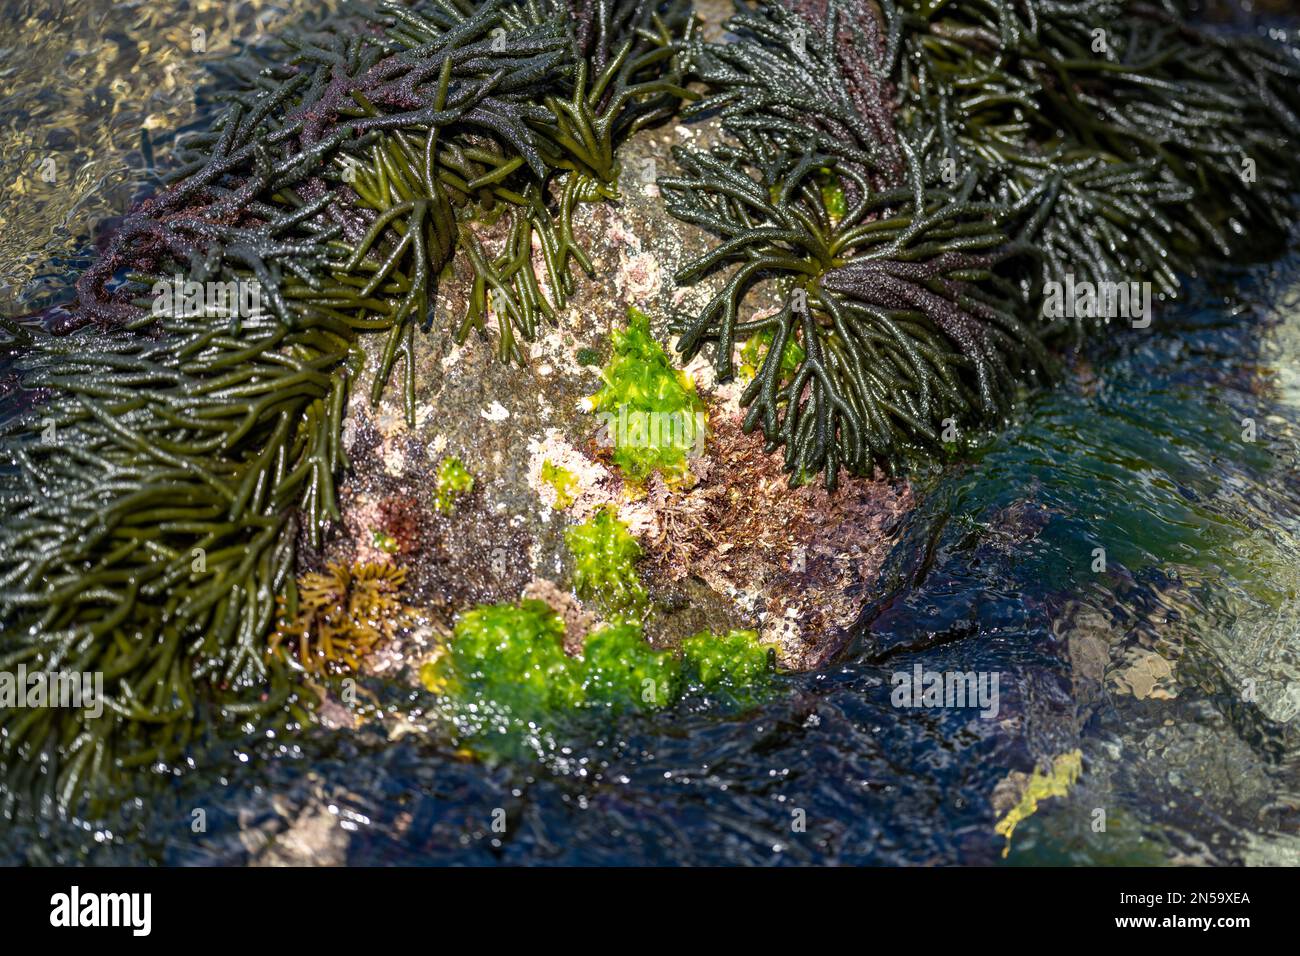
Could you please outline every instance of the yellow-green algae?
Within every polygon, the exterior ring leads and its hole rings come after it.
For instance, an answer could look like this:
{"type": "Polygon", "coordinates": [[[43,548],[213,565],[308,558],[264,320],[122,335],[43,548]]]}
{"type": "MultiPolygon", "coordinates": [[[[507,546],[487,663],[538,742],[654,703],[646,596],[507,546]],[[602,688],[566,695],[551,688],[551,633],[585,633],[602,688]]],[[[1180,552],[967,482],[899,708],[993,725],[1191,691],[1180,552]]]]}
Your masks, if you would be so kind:
{"type": "Polygon", "coordinates": [[[655,650],[645,639],[641,626],[631,621],[600,627],[586,637],[583,650],[584,687],[589,703],[616,711],[641,709],[648,710],[658,709],[674,701],[680,695],[682,670],[679,661],[667,652],[655,650]]]}
{"type": "Polygon", "coordinates": [[[547,603],[539,600],[524,600],[519,603],[479,606],[465,613],[457,621],[447,653],[422,667],[421,679],[425,686],[469,701],[484,696],[521,717],[579,705],[583,698],[581,685],[563,648],[564,624],[547,603]]]}
{"type": "Polygon", "coordinates": [[[708,693],[725,706],[748,707],[757,701],[775,667],[775,653],[751,630],[732,630],[722,636],[703,631],[683,641],[676,651],[657,649],[646,640],[642,622],[649,600],[634,567],[642,548],[608,505],[586,522],[570,527],[565,537],[574,559],[574,589],[611,618],[584,636],[580,655],[565,653],[566,624],[549,603],[534,599],[475,607],[459,616],[449,641],[436,658],[422,665],[419,677],[425,689],[440,695],[444,714],[449,717],[459,738],[481,754],[517,753],[529,743],[538,749],[568,717],[581,712],[617,713],[661,710],[689,693],[708,693]]]}
{"type": "Polygon", "coordinates": [[[474,479],[457,456],[446,456],[438,467],[435,483],[434,505],[437,510],[445,514],[451,514],[455,509],[457,499],[471,492],[474,486],[474,479]]]}
{"type": "Polygon", "coordinates": [[[717,688],[724,687],[733,691],[742,692],[759,682],[765,674],[775,669],[775,647],[760,643],[754,630],[733,630],[723,635],[715,635],[706,631],[698,633],[682,642],[683,661],[688,667],[685,676],[690,683],[705,688],[717,688]]]}
{"type": "Polygon", "coordinates": [[[1003,859],[1009,855],[1012,837],[1017,826],[1037,812],[1039,801],[1055,797],[1065,797],[1079,778],[1082,768],[1082,753],[1077,749],[1054,757],[1050,770],[1035,767],[1020,801],[1005,814],[995,825],[995,832],[1005,837],[1007,842],[1002,852],[1003,859]]]}
{"type": "Polygon", "coordinates": [[[577,595],[611,617],[636,617],[643,613],[647,605],[647,596],[635,569],[635,564],[642,554],[642,549],[625,524],[618,519],[612,506],[604,506],[589,521],[567,528],[565,539],[574,561],[573,581],[577,595]]]}
{"type": "Polygon", "coordinates": [[[554,506],[556,510],[566,510],[576,499],[579,485],[577,475],[571,470],[553,463],[549,458],[543,461],[541,472],[541,480],[553,489],[555,496],[554,506]]]}
{"type": "Polygon", "coordinates": [[[399,549],[399,544],[393,536],[381,529],[372,529],[372,544],[376,549],[388,554],[395,554],[399,549]]]}
{"type": "Polygon", "coordinates": [[[592,399],[593,409],[605,419],[614,448],[613,461],[630,481],[643,481],[657,471],[669,482],[679,481],[688,474],[687,457],[702,446],[707,426],[705,407],[690,377],[674,365],[665,351],[652,334],[648,315],[633,306],[628,311],[628,327],[612,332],[612,355],[600,373],[605,384],[592,399]]]}
{"type": "Polygon", "coordinates": [[[565,623],[547,603],[527,598],[519,602],[476,607],[459,617],[445,653],[422,666],[419,679],[425,688],[443,696],[466,741],[496,739],[509,746],[552,729],[567,716],[584,710],[612,713],[661,710],[688,693],[711,693],[731,705],[748,706],[756,701],[772,671],[771,656],[754,631],[734,630],[718,637],[705,631],[683,642],[677,653],[650,646],[639,623],[626,621],[600,627],[586,635],[581,656],[569,656],[564,649],[565,623]]]}
{"type": "Polygon", "coordinates": [[[824,167],[820,172],[817,179],[823,204],[832,222],[836,223],[844,217],[848,210],[847,198],[840,178],[831,167],[824,167]]]}
{"type": "MultiPolygon", "coordinates": [[[[764,329],[748,337],[740,350],[741,365],[740,374],[743,380],[748,381],[753,379],[758,373],[772,344],[775,333],[770,329],[764,329]]],[[[805,350],[794,335],[787,340],[781,359],[780,376],[782,381],[787,381],[792,378],[805,358],[805,350]]]]}

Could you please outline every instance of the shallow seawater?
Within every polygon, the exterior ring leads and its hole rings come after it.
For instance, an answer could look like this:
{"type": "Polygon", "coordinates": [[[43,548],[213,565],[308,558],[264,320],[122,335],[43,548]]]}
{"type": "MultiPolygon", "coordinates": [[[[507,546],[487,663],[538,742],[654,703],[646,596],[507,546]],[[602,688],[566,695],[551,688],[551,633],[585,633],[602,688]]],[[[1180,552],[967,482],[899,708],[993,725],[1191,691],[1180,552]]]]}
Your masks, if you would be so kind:
{"type": "MultiPolygon", "coordinates": [[[[1061,387],[1031,396],[1010,429],[918,486],[919,504],[864,608],[857,639],[834,664],[816,673],[781,676],[761,706],[736,714],[697,700],[657,714],[575,724],[537,760],[470,761],[432,733],[391,733],[394,720],[349,734],[317,728],[291,738],[252,728],[239,740],[215,741],[190,772],[154,772],[140,799],[111,824],[0,824],[0,862],[242,863],[259,854],[268,838],[314,852],[317,861],[360,864],[685,863],[997,863],[1009,845],[994,825],[1017,801],[1017,781],[1077,751],[1082,772],[1065,795],[1046,798],[1012,833],[1006,863],[1300,863],[1300,601],[1300,248],[1281,260],[1192,282],[1182,301],[1160,305],[1150,330],[1119,332],[1073,366],[1061,387]],[[998,678],[997,713],[982,717],[978,708],[894,706],[895,676],[921,671],[972,672],[998,678]]],[[[371,686],[395,712],[422,702],[404,690],[371,686]]],[[[55,216],[27,246],[47,251],[63,242],[55,216]]],[[[20,285],[26,269],[7,247],[2,257],[5,281],[20,285]]],[[[96,192],[80,209],[122,210],[96,192]]],[[[51,294],[76,274],[66,259],[51,294]]]]}
{"type": "MultiPolygon", "coordinates": [[[[189,0],[167,4],[144,0],[2,0],[0,6],[0,306],[7,315],[65,301],[80,270],[87,263],[97,229],[156,186],[170,147],[188,132],[204,128],[215,107],[213,79],[209,67],[274,34],[277,25],[295,17],[293,0],[189,0]]],[[[332,3],[313,3],[313,8],[328,9],[332,3]]]]}

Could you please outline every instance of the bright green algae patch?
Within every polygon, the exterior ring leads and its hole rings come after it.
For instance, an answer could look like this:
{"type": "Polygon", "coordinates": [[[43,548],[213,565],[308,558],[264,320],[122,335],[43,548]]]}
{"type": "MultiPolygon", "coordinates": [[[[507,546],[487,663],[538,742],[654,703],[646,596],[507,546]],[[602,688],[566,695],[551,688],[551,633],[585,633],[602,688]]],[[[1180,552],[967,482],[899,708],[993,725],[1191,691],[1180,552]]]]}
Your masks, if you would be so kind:
{"type": "Polygon", "coordinates": [[[627,329],[612,332],[612,355],[601,374],[605,384],[592,400],[594,410],[604,419],[615,448],[613,460],[628,480],[643,481],[657,471],[671,482],[686,477],[688,456],[701,450],[707,427],[705,407],[688,375],[676,367],[651,333],[648,315],[634,307],[629,309],[627,329]]]}
{"type": "Polygon", "coordinates": [[[720,637],[709,632],[701,632],[685,640],[682,645],[683,662],[687,665],[686,678],[692,683],[705,688],[723,688],[742,693],[760,681],[763,675],[775,669],[775,648],[759,643],[754,632],[749,630],[732,630],[720,637]]]}
{"type": "Polygon", "coordinates": [[[441,461],[436,474],[434,506],[440,512],[448,514],[454,511],[457,499],[471,492],[474,486],[474,479],[457,456],[448,456],[441,461]]]}
{"type": "Polygon", "coordinates": [[[565,533],[566,543],[574,559],[573,581],[579,597],[593,604],[609,616],[636,616],[643,612],[647,603],[647,596],[635,569],[635,562],[641,557],[642,549],[623,522],[617,518],[612,506],[605,506],[586,522],[570,527],[565,533]]]}
{"type": "Polygon", "coordinates": [[[375,548],[388,554],[396,554],[400,547],[399,544],[394,537],[381,529],[372,529],[372,543],[375,548]]]}
{"type": "Polygon", "coordinates": [[[525,600],[516,605],[504,604],[478,607],[464,614],[457,623],[448,653],[421,669],[421,679],[427,688],[442,690],[468,701],[478,698],[490,699],[495,705],[525,718],[580,704],[583,699],[582,687],[563,649],[564,625],[547,603],[536,600],[525,600]]]}
{"type": "Polygon", "coordinates": [[[641,627],[634,623],[626,622],[601,628],[589,634],[585,641],[583,654],[584,688],[590,705],[601,706],[614,711],[659,709],[675,700],[681,692],[681,663],[669,653],[655,650],[645,639],[641,627]]]}
{"type": "Polygon", "coordinates": [[[836,223],[845,216],[848,210],[848,204],[843,185],[840,179],[830,167],[822,169],[817,179],[823,204],[832,222],[836,223]]]}
{"type": "Polygon", "coordinates": [[[753,631],[732,631],[720,637],[704,632],[684,641],[678,654],[650,646],[639,623],[624,622],[603,626],[587,635],[581,656],[571,657],[564,652],[564,623],[550,606],[536,599],[477,607],[459,618],[445,654],[422,667],[420,677],[425,688],[442,695],[465,743],[483,743],[490,740],[504,745],[508,752],[530,739],[549,734],[568,716],[584,711],[615,713],[661,710],[689,693],[710,693],[733,705],[747,706],[757,701],[773,671],[772,656],[753,631]]]}
{"type": "Polygon", "coordinates": [[[440,695],[438,711],[454,726],[456,738],[482,756],[513,756],[555,749],[560,732],[578,714],[594,712],[607,714],[659,711],[689,694],[707,694],[724,707],[745,709],[758,701],[776,667],[775,652],[752,630],[733,630],[719,636],[705,631],[686,639],[676,651],[655,648],[646,639],[642,622],[649,610],[649,598],[635,567],[643,549],[609,504],[586,521],[569,527],[565,538],[574,561],[573,586],[579,597],[606,615],[607,621],[586,635],[579,656],[565,652],[566,624],[549,604],[536,599],[476,607],[459,617],[446,648],[419,670],[423,687],[440,695]]]}
{"type": "Polygon", "coordinates": [[[545,459],[542,465],[541,474],[541,480],[553,489],[555,496],[554,507],[558,510],[565,510],[576,500],[579,488],[578,476],[569,469],[554,463],[549,459],[545,459]]]}

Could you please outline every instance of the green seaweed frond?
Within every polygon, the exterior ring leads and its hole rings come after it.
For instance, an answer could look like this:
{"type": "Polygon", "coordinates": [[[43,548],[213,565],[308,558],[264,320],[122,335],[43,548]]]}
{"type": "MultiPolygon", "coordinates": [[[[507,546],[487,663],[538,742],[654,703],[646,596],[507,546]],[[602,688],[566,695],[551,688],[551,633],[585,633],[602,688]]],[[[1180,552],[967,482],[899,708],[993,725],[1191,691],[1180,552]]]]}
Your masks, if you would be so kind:
{"type": "Polygon", "coordinates": [[[669,652],[654,649],[646,640],[641,627],[637,623],[623,622],[602,627],[587,635],[583,646],[581,672],[587,706],[607,709],[614,712],[662,709],[675,701],[680,693],[681,662],[669,652]]]}
{"type": "Polygon", "coordinates": [[[390,534],[381,529],[372,529],[372,544],[379,550],[389,554],[395,554],[400,548],[399,542],[390,534]]]}
{"type": "Polygon", "coordinates": [[[526,720],[554,710],[574,707],[583,700],[582,687],[563,648],[564,624],[550,607],[542,601],[527,600],[518,603],[476,607],[460,616],[454,628],[448,651],[421,677],[426,684],[452,688],[462,697],[488,701],[526,720]]]}
{"type": "Polygon", "coordinates": [[[466,313],[450,332],[495,334],[498,354],[511,359],[574,288],[569,266],[592,267],[572,236],[577,206],[613,195],[617,145],[633,130],[671,115],[678,103],[695,23],[687,1],[621,5],[610,0],[458,0],[449,3],[353,3],[344,17],[308,14],[304,29],[286,35],[277,59],[233,67],[227,108],[208,131],[185,137],[166,187],[127,215],[77,285],[78,301],[26,339],[12,369],[42,402],[0,429],[0,663],[104,673],[107,715],[94,726],[48,709],[2,715],[6,798],[39,795],[67,808],[110,774],[186,754],[200,700],[221,696],[226,714],[267,715],[295,707],[296,691],[265,646],[277,616],[275,596],[293,585],[298,534],[319,549],[326,526],[341,519],[334,483],[349,465],[340,440],[344,409],[372,348],[371,400],[376,402],[400,362],[406,416],[415,415],[414,335],[434,315],[438,282],[459,253],[473,277],[466,313]],[[159,299],[178,277],[185,282],[258,291],[261,308],[188,310],[159,299]]]}
{"type": "Polygon", "coordinates": [[[435,480],[434,507],[439,512],[450,515],[455,509],[457,500],[472,491],[474,486],[474,478],[457,456],[451,455],[443,458],[438,467],[435,480]]]}
{"type": "MultiPolygon", "coordinates": [[[[771,347],[775,334],[770,328],[748,336],[740,350],[741,365],[739,373],[744,381],[752,381],[763,364],[766,356],[771,347]]],[[[780,374],[783,380],[789,380],[797,371],[805,359],[805,352],[795,337],[790,339],[786,343],[780,362],[780,374]]]]}
{"type": "MultiPolygon", "coordinates": [[[[682,175],[661,178],[670,213],[718,234],[723,242],[676,273],[677,282],[690,283],[726,269],[721,287],[697,316],[679,318],[680,348],[688,357],[713,340],[720,378],[731,376],[734,342],[761,334],[772,341],[756,374],[742,394],[746,430],[761,427],[772,448],[783,445],[792,481],[821,471],[833,487],[841,469],[868,475],[877,465],[897,470],[912,449],[936,444],[945,419],[971,422],[1006,413],[1019,379],[1047,362],[1035,333],[1016,316],[1014,291],[997,270],[1016,251],[999,221],[1000,207],[974,197],[974,177],[952,190],[937,175],[933,137],[909,139],[894,131],[885,88],[849,86],[835,51],[850,41],[852,27],[830,18],[827,36],[784,7],[763,4],[735,15],[729,26],[739,41],[706,49],[699,57],[698,74],[715,92],[690,109],[718,108],[733,139],[707,151],[674,150],[682,175]],[[741,321],[742,303],[755,285],[776,280],[785,304],[773,315],[741,321]],[[804,356],[792,375],[784,363],[793,342],[804,356]]],[[[883,38],[870,34],[855,49],[879,70],[887,59],[883,38]]]]}
{"type": "Polygon", "coordinates": [[[634,307],[629,310],[627,328],[612,332],[612,355],[602,370],[604,385],[591,400],[592,407],[602,419],[614,449],[613,460],[627,478],[639,483],[658,471],[668,482],[678,482],[689,476],[688,458],[702,446],[708,426],[705,407],[688,375],[676,367],[651,332],[649,316],[634,307]]]}
{"type": "Polygon", "coordinates": [[[604,613],[620,617],[639,617],[647,607],[647,595],[634,566],[642,554],[642,549],[611,505],[597,511],[592,518],[565,531],[565,540],[574,560],[573,581],[579,597],[592,602],[604,613]]]}
{"type": "Polygon", "coordinates": [[[1282,46],[1260,38],[1215,36],[1190,27],[1169,8],[1120,0],[958,0],[937,4],[911,0],[793,0],[739,4],[727,28],[736,41],[699,45],[694,73],[709,91],[684,113],[720,115],[728,137],[708,150],[675,149],[679,174],[660,179],[671,214],[713,232],[719,243],[675,274],[683,284],[721,273],[721,287],[700,312],[674,320],[687,356],[712,343],[720,378],[731,376],[734,343],[762,334],[773,342],[742,396],[746,430],[761,427],[771,449],[783,446],[792,481],[821,471],[832,488],[841,469],[857,474],[901,470],[918,451],[938,452],[951,425],[967,431],[1003,421],[1018,393],[1053,369],[1045,345],[1074,341],[1105,322],[1041,315],[1044,281],[1152,282],[1165,294],[1177,291],[1181,272],[1283,236],[1295,209],[1294,188],[1300,177],[1300,63],[1282,46]],[[743,303],[759,285],[775,289],[786,305],[773,316],[745,320],[743,303]],[[784,366],[787,342],[797,342],[804,354],[793,374],[784,366]]]}

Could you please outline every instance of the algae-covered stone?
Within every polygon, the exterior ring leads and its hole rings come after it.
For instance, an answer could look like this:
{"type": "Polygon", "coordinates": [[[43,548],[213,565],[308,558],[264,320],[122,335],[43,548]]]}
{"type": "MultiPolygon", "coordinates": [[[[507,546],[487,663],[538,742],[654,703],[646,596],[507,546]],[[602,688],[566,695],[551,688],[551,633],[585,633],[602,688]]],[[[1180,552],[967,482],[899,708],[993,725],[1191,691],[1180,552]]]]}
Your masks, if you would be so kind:
{"type": "Polygon", "coordinates": [[[639,482],[658,472],[671,482],[688,477],[688,456],[701,453],[707,422],[704,405],[691,378],[672,363],[664,349],[653,336],[648,315],[633,306],[626,329],[613,331],[613,355],[602,371],[604,386],[592,399],[593,406],[604,422],[614,442],[613,460],[626,477],[639,482]]]}
{"type": "Polygon", "coordinates": [[[676,700],[679,691],[681,670],[679,662],[668,652],[655,650],[646,642],[642,628],[635,624],[626,622],[601,628],[588,636],[583,650],[584,672],[584,685],[589,703],[614,710],[658,709],[676,700]]]}
{"type": "MultiPolygon", "coordinates": [[[[453,339],[472,277],[458,261],[442,285],[431,328],[415,337],[416,420],[406,423],[397,388],[384,393],[377,411],[366,401],[372,367],[358,381],[349,405],[346,446],[354,470],[342,478],[343,530],[322,558],[379,560],[386,550],[372,539],[376,527],[404,544],[401,556],[417,596],[427,595],[448,630],[456,613],[481,604],[512,603],[537,581],[565,591],[586,571],[610,576],[574,553],[568,532],[610,508],[641,552],[632,559],[640,579],[642,625],[655,648],[672,648],[700,630],[754,629],[777,646],[782,667],[813,667],[841,645],[894,538],[899,514],[912,505],[906,483],[846,480],[832,497],[817,484],[790,490],[779,453],[765,451],[762,435],[742,433],[741,382],[719,382],[706,355],[682,366],[670,328],[673,315],[702,307],[716,289],[707,281],[689,289],[675,285],[672,274],[706,246],[701,230],[668,216],[651,171],[670,172],[674,143],[705,144],[718,134],[715,120],[640,131],[625,143],[618,201],[581,207],[574,216],[574,238],[600,266],[600,282],[579,281],[553,324],[542,323],[522,365],[499,362],[489,342],[473,335],[461,345],[453,339]],[[442,461],[454,454],[474,479],[473,492],[458,497],[450,514],[436,508],[432,493],[442,461]],[[670,441],[653,448],[619,447],[616,438],[639,435],[632,411],[665,412],[670,441]],[[418,504],[409,521],[421,533],[405,534],[382,516],[418,504]],[[619,404],[627,405],[628,429],[620,429],[619,404]]],[[[583,599],[586,611],[611,619],[629,612],[609,609],[591,591],[583,599]]],[[[759,359],[770,343],[760,334],[742,361],[759,359]]],[[[480,238],[490,253],[506,238],[485,227],[480,238]]],[[[779,306],[770,296],[750,319],[779,306]]],[[[716,3],[709,15],[720,19],[730,6],[716,3]]],[[[425,659],[432,648],[419,646],[417,660],[425,659]]]]}
{"type": "Polygon", "coordinates": [[[615,615],[635,615],[644,608],[647,596],[634,567],[643,551],[625,525],[616,517],[612,508],[603,508],[590,520],[566,531],[566,541],[574,559],[574,585],[580,597],[594,602],[607,613],[615,615]]]}

